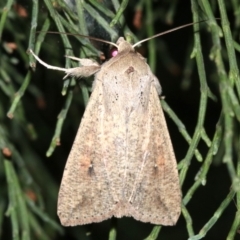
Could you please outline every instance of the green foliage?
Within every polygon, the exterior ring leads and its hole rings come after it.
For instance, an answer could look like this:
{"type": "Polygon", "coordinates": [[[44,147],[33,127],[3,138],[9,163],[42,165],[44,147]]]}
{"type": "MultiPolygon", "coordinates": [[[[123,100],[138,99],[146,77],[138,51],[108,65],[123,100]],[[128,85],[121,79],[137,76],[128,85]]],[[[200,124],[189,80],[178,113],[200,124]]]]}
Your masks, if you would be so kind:
{"type": "MultiPolygon", "coordinates": [[[[187,239],[192,240],[203,239],[236,239],[240,225],[240,141],[239,132],[240,110],[240,82],[237,55],[240,47],[237,41],[240,24],[239,1],[210,1],[206,0],[176,1],[150,1],[146,0],[130,1],[123,0],[120,5],[118,0],[106,1],[76,1],[76,6],[69,4],[73,1],[49,0],[29,2],[8,0],[0,3],[0,52],[0,150],[0,239],[40,239],[107,239],[107,234],[109,239],[187,239]],[[98,59],[101,53],[98,46],[77,35],[70,36],[66,34],[46,34],[51,31],[89,34],[115,41],[120,34],[135,41],[148,37],[172,26],[176,27],[190,22],[196,22],[193,26],[147,42],[139,49],[148,59],[149,64],[160,80],[166,100],[161,100],[165,112],[171,119],[167,119],[170,133],[177,158],[183,194],[182,215],[176,226],[169,228],[134,222],[126,218],[108,221],[110,226],[105,223],[93,224],[92,228],[84,226],[65,229],[61,226],[56,215],[57,194],[64,165],[80,120],[84,107],[88,102],[91,83],[89,79],[78,81],[69,78],[62,82],[62,75],[41,66],[26,52],[29,47],[45,61],[52,65],[63,67],[64,55],[81,57],[85,56],[98,59]],[[136,17],[142,15],[142,21],[136,17]],[[202,19],[208,21],[199,23],[202,19]]],[[[65,67],[77,66],[69,58],[65,58],[65,67]]]]}

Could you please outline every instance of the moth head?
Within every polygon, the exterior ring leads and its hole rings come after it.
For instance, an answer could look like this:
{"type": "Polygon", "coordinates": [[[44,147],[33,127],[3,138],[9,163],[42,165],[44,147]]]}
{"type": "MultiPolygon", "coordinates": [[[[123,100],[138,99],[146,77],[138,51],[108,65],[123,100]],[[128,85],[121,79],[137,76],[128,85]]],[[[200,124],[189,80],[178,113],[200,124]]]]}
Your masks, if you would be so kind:
{"type": "Polygon", "coordinates": [[[126,41],[123,37],[120,37],[117,41],[116,43],[118,51],[118,53],[121,52],[127,52],[134,51],[134,49],[131,44],[126,41]]]}

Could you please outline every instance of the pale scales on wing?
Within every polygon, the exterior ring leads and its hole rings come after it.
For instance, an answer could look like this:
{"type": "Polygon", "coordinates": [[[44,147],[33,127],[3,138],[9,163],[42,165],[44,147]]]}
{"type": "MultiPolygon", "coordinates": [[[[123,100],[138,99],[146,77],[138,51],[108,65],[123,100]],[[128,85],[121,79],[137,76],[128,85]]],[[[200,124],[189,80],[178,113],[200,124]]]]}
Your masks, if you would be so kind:
{"type": "Polygon", "coordinates": [[[118,55],[102,65],[100,71],[96,74],[93,91],[67,162],[66,168],[63,177],[59,195],[58,212],[63,225],[78,225],[101,221],[111,217],[132,216],[140,221],[166,225],[174,225],[180,215],[181,195],[176,162],[164,117],[158,97],[161,88],[158,81],[151,71],[144,58],[133,50],[130,44],[121,39],[116,43],[120,45],[118,55]]]}

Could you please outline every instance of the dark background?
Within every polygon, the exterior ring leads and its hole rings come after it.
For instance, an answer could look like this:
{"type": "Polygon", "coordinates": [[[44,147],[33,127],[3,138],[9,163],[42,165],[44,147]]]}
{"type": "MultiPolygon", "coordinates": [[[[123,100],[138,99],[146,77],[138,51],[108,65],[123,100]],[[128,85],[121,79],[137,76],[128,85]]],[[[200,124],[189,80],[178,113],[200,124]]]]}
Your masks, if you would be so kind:
{"type": "MultiPolygon", "coordinates": [[[[37,63],[36,71],[32,73],[31,81],[21,100],[21,105],[24,110],[25,121],[18,117],[10,120],[6,116],[14,96],[8,96],[0,91],[1,111],[1,125],[9,134],[8,139],[22,155],[25,165],[21,168],[26,168],[38,186],[45,205],[41,210],[59,223],[56,213],[57,192],[60,184],[63,170],[85,107],[80,89],[76,86],[74,92],[74,98],[64,123],[61,135],[61,144],[48,159],[45,155],[51,141],[56,125],[58,115],[67,97],[61,95],[63,83],[63,73],[46,69],[37,63]],[[31,123],[36,131],[37,137],[33,139],[29,137],[25,123],[31,123]],[[33,94],[32,89],[38,89],[38,93],[33,94]]],[[[160,81],[166,101],[185,125],[188,132],[192,137],[197,121],[199,106],[200,88],[199,79],[195,59],[193,59],[193,68],[189,78],[188,87],[184,87],[184,71],[186,60],[190,57],[193,41],[193,27],[188,27],[163,36],[156,40],[158,49],[156,70],[155,74],[160,81]],[[161,47],[164,42],[164,53],[161,53],[161,47]],[[168,57],[171,61],[164,65],[168,57]]],[[[187,206],[188,210],[192,217],[195,234],[197,234],[214,213],[228,193],[231,187],[231,181],[227,168],[222,162],[222,156],[221,151],[214,159],[213,163],[207,175],[207,182],[205,186],[200,186],[187,206]]],[[[112,224],[117,224],[117,239],[145,239],[150,233],[154,225],[138,222],[131,218],[123,218],[116,221],[107,220],[101,223],[71,228],[64,228],[63,234],[53,229],[39,217],[35,217],[49,239],[107,239],[112,224]]],[[[10,59],[15,58],[19,60],[14,66],[16,73],[23,78],[26,74],[29,68],[28,62],[19,51],[20,46],[25,51],[28,47],[28,41],[31,25],[31,12],[32,6],[29,1],[18,1],[17,5],[11,8],[2,37],[1,52],[10,59]],[[9,55],[2,44],[6,42],[15,42],[19,48],[9,55]],[[22,6],[28,15],[22,17],[16,6],[22,6]]],[[[210,35],[203,26],[201,30],[202,47],[207,75],[207,84],[215,95],[218,101],[209,100],[204,127],[211,140],[222,108],[219,96],[218,81],[216,77],[216,70],[213,63],[209,58],[210,51],[212,44],[210,35]]],[[[155,34],[193,21],[190,1],[179,1],[171,24],[167,23],[166,16],[172,4],[167,1],[152,1],[153,5],[154,25],[155,34]]],[[[64,67],[64,49],[60,36],[48,34],[44,40],[40,54],[41,59],[55,66],[64,67]]],[[[237,209],[233,200],[217,222],[203,239],[216,240],[226,239],[231,226],[237,209]]],[[[171,119],[166,115],[167,123],[178,162],[183,159],[188,149],[188,145],[171,119]]],[[[163,227],[157,239],[188,239],[185,218],[181,216],[175,227],[163,227]]],[[[147,37],[145,29],[147,25],[146,13],[143,8],[142,28],[137,30],[133,23],[136,3],[132,0],[124,12],[126,24],[140,39],[147,37]]],[[[182,190],[184,195],[194,182],[195,177],[202,163],[193,158],[185,181],[182,190]]],[[[86,16],[87,22],[90,34],[107,39],[107,35],[99,25],[94,23],[92,19],[86,16]]],[[[12,233],[11,223],[8,217],[3,216],[1,239],[11,239],[12,233]]],[[[1,177],[2,201],[6,209],[8,205],[7,185],[4,171],[0,171],[1,177]]],[[[39,17],[38,25],[40,29],[43,22],[49,14],[45,4],[41,0],[39,7],[39,17]]],[[[23,190],[30,189],[34,195],[36,189],[27,187],[21,177],[21,169],[13,157],[11,160],[19,176],[19,181],[23,190]]],[[[198,149],[205,158],[208,148],[204,142],[200,141],[198,149]]],[[[11,84],[15,92],[20,88],[21,84],[12,75],[11,84]]],[[[231,26],[234,27],[234,15],[231,6],[227,6],[231,26]]],[[[140,49],[146,58],[149,56],[146,42],[140,49]]],[[[45,239],[40,237],[32,230],[32,239],[45,239]]],[[[122,35],[122,27],[117,25],[116,30],[122,35]]],[[[91,86],[91,79],[83,80],[87,85],[91,86]]],[[[72,43],[75,49],[79,47],[73,38],[72,43]]],[[[57,30],[52,21],[50,30],[57,30]]],[[[219,13],[216,7],[215,16],[219,18],[219,13]]],[[[107,46],[103,49],[107,55],[107,46]]],[[[199,8],[203,20],[204,15],[199,8]]],[[[1,66],[5,60],[1,58],[1,66]]],[[[38,204],[37,197],[34,202],[38,204]]],[[[240,239],[238,234],[235,239],[240,239]]]]}

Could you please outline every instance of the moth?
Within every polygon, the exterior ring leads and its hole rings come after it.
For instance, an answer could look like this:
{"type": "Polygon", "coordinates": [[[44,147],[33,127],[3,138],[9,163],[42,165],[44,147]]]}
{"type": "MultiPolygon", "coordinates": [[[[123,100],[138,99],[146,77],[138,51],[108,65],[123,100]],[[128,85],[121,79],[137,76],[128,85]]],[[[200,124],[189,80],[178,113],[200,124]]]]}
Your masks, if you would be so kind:
{"type": "Polygon", "coordinates": [[[64,171],[58,198],[58,215],[63,226],[69,226],[82,225],[105,220],[114,217],[120,218],[124,216],[132,217],[139,221],[162,225],[175,225],[181,212],[181,193],[176,160],[159,98],[161,91],[160,83],[149,67],[145,59],[136,51],[132,45],[120,37],[117,42],[118,54],[107,62],[101,65],[90,59],[69,58],[80,62],[80,67],[66,69],[48,65],[40,59],[30,50],[34,57],[47,68],[64,71],[66,76],[87,77],[95,74],[91,95],[66,164],[64,171]]]}

